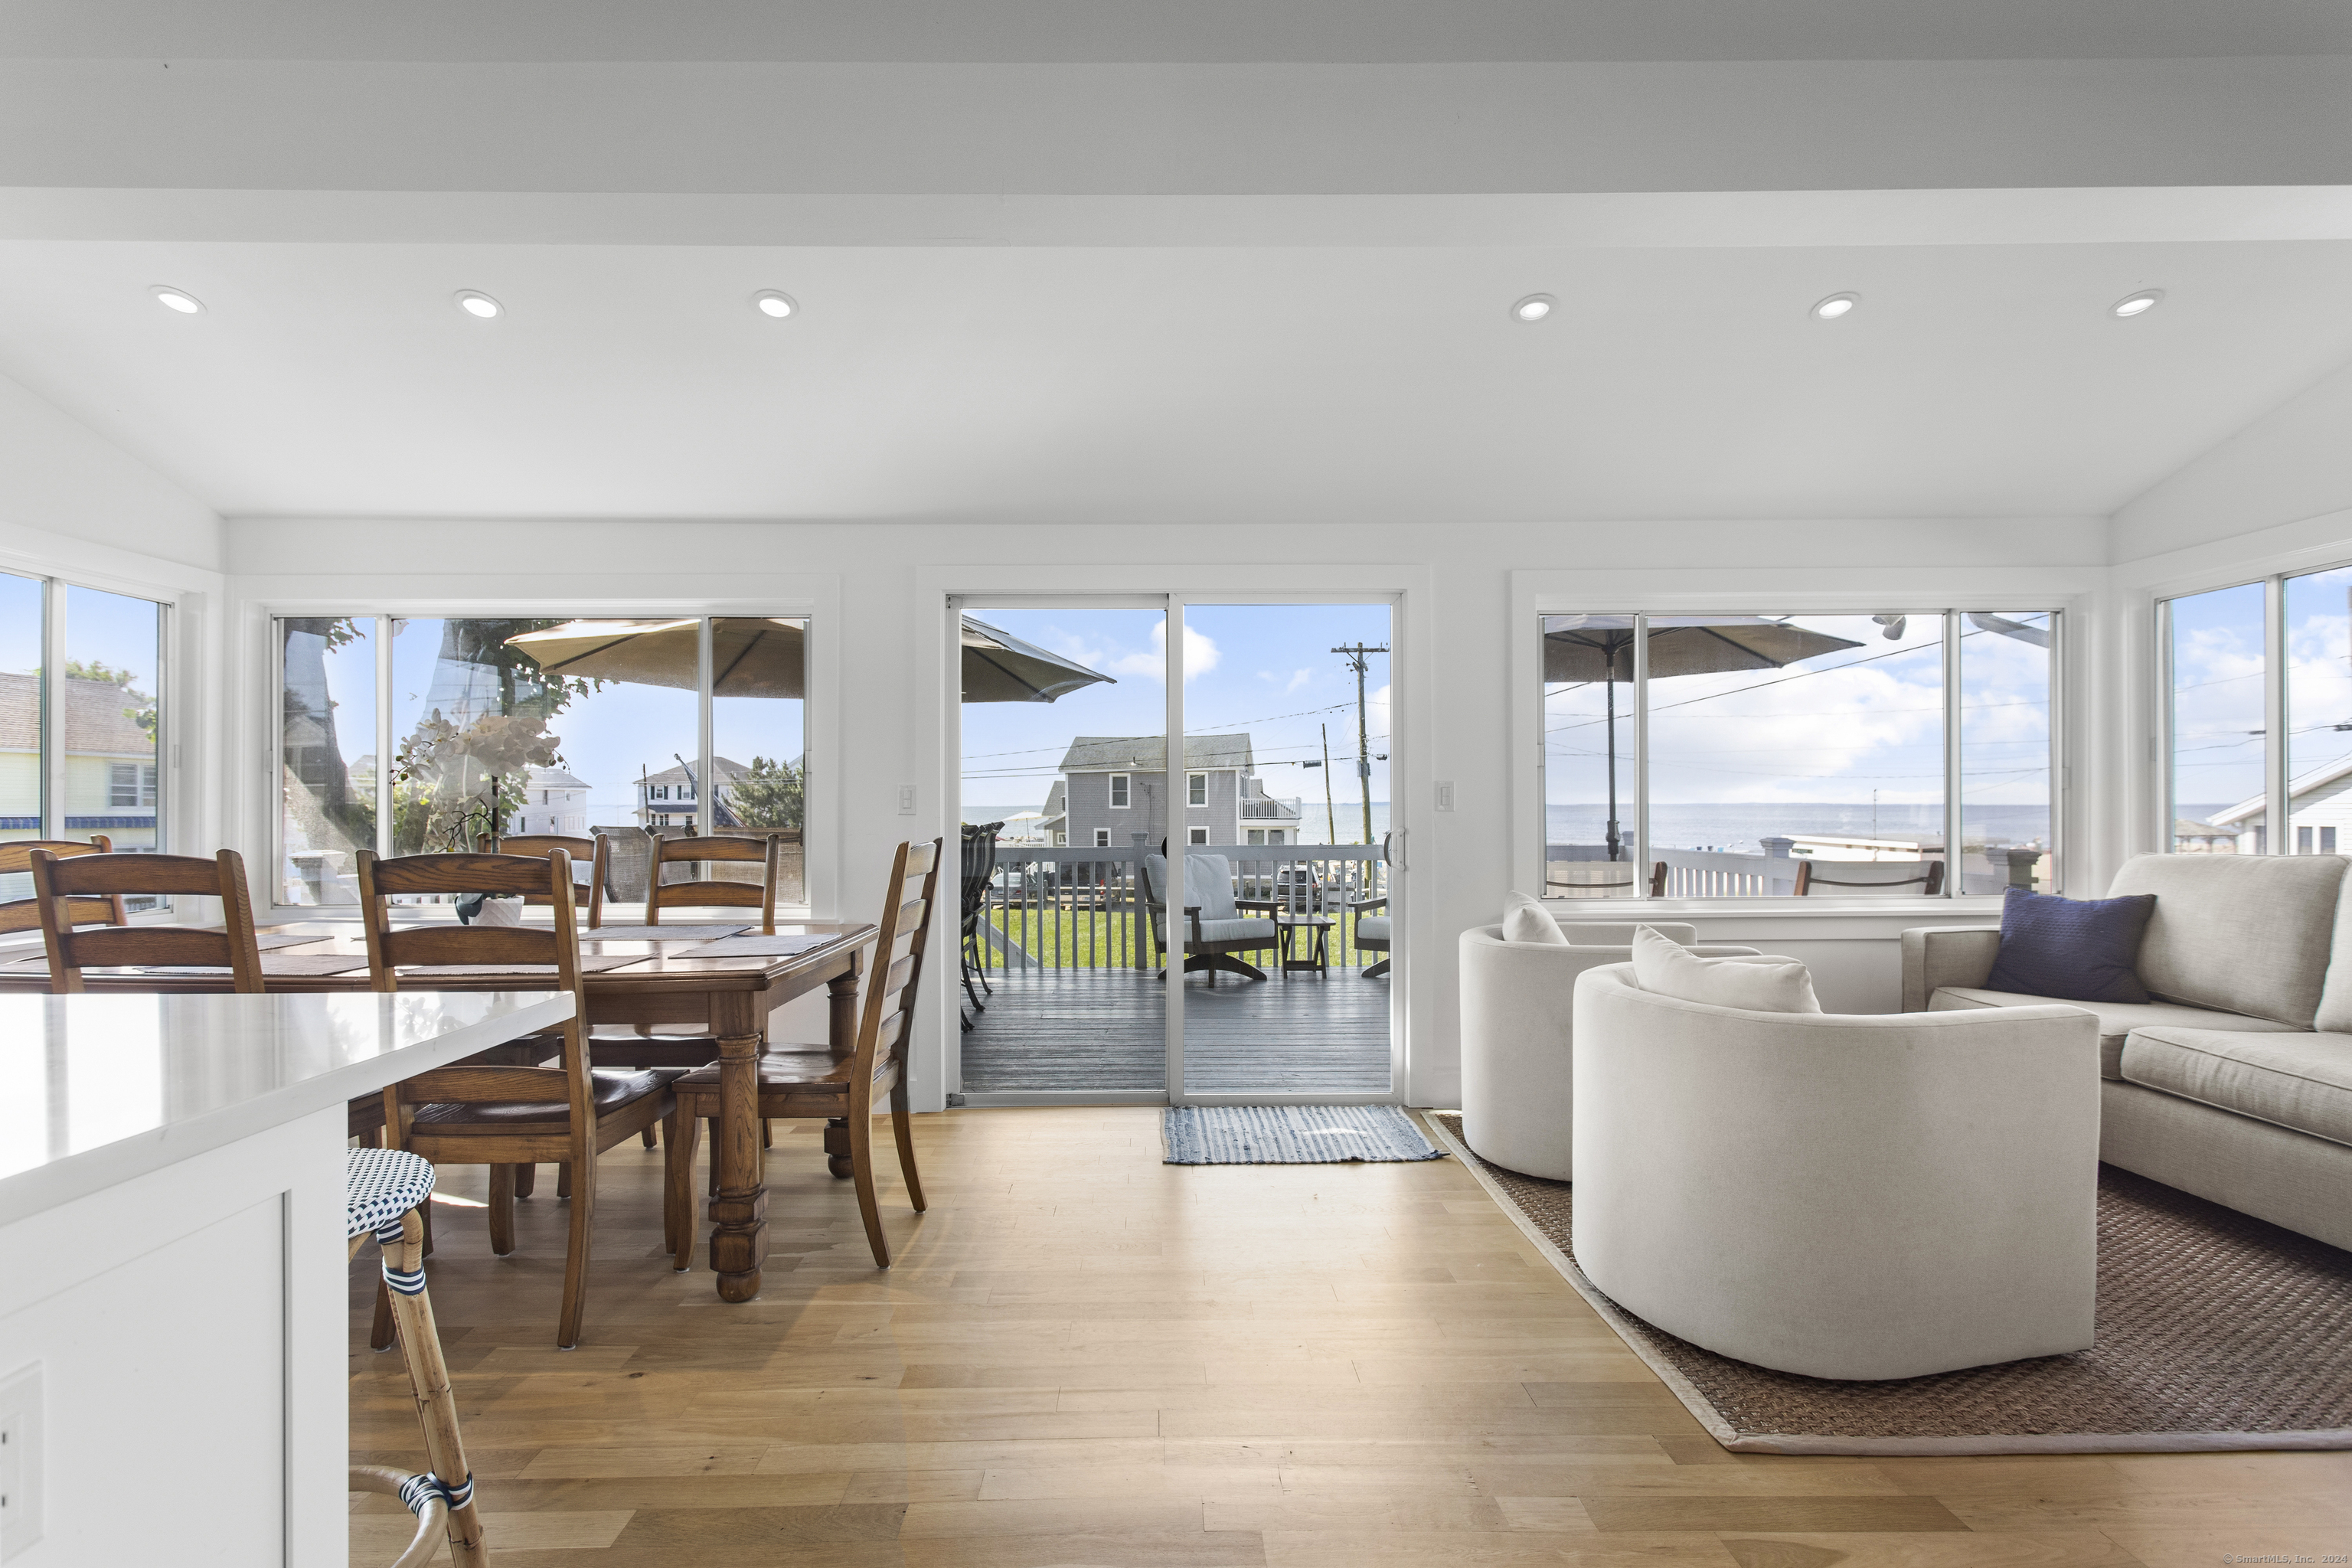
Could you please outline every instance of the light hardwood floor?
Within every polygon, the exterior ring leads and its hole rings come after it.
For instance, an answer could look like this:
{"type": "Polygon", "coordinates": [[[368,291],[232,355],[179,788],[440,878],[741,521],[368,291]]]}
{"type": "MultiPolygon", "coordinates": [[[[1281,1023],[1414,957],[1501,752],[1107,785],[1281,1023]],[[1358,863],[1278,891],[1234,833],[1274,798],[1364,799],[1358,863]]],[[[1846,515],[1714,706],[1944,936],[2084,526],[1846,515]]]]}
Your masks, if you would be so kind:
{"type": "MultiPolygon", "coordinates": [[[[1184,1169],[1161,1166],[1155,1110],[967,1110],[917,1120],[930,1214],[913,1217],[887,1159],[883,1209],[899,1260],[886,1275],[871,1268],[848,1185],[824,1175],[817,1126],[779,1131],[769,1170],[772,1248],[762,1297],[740,1308],[718,1302],[705,1269],[674,1275],[659,1260],[658,1156],[629,1144],[605,1157],[585,1340],[572,1352],[552,1349],[564,1213],[547,1173],[522,1209],[515,1256],[488,1254],[481,1209],[438,1203],[431,1279],[495,1556],[530,1568],[644,1568],[783,1563],[844,1568],[1501,1568],[1569,1563],[1622,1568],[1908,1568],[2084,1563],[2208,1568],[2236,1553],[2321,1567],[2352,1551],[2352,1453],[1894,1460],[1742,1457],[1724,1453],[1553,1272],[1457,1163],[1184,1169]]],[[[416,1466],[416,1427],[397,1360],[365,1349],[373,1250],[353,1269],[352,1334],[354,1459],[416,1466]]],[[[395,1500],[354,1499],[354,1564],[388,1562],[407,1533],[395,1500]]],[[[479,1201],[480,1172],[453,1172],[444,1196],[479,1201]]]]}

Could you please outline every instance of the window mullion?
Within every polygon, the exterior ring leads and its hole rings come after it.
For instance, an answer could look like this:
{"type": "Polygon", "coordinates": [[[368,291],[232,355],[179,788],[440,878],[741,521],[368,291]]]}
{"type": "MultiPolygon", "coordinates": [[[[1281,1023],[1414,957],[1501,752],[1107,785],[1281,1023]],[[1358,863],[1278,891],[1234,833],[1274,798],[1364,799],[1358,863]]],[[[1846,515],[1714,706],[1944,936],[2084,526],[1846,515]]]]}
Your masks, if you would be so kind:
{"type": "Polygon", "coordinates": [[[2273,575],[2264,581],[2264,651],[2263,729],[2265,817],[2270,826],[2269,845],[2272,855],[2286,855],[2294,852],[2291,839],[2286,712],[2286,659],[2284,575],[2273,575]]]}
{"type": "Polygon", "coordinates": [[[1649,867],[1653,862],[1650,818],[1649,770],[1649,737],[1647,615],[1639,613],[1633,616],[1633,679],[1634,715],[1634,842],[1633,881],[1636,899],[1650,898],[1649,867]]]}
{"type": "Polygon", "coordinates": [[[696,781],[698,830],[705,837],[714,833],[717,786],[714,775],[715,717],[713,696],[713,617],[700,617],[698,633],[698,775],[696,781]]]}
{"type": "Polygon", "coordinates": [[[1943,897],[1955,897],[1961,881],[1965,850],[1963,843],[1962,663],[1960,642],[1960,612],[1949,610],[1944,613],[1944,726],[1945,779],[1944,829],[1946,878],[1943,897]]]}
{"type": "Polygon", "coordinates": [[[395,742],[394,704],[394,681],[393,640],[396,620],[388,615],[373,617],[375,630],[376,751],[375,790],[376,801],[375,851],[387,858],[394,854],[394,818],[395,801],[394,751],[395,742]]]}
{"type": "Polygon", "coordinates": [[[41,795],[41,837],[52,840],[65,838],[68,773],[64,745],[67,650],[67,586],[61,579],[45,578],[44,642],[40,699],[41,795]]]}

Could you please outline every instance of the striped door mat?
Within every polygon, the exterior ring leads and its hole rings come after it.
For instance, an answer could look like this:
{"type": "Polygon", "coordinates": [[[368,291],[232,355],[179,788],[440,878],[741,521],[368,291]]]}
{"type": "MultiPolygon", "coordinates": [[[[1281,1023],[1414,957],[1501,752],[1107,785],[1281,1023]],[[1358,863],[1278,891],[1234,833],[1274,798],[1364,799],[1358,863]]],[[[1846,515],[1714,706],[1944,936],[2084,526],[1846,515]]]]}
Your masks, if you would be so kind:
{"type": "Polygon", "coordinates": [[[1163,1119],[1164,1163],[1191,1165],[1272,1163],[1379,1163],[1423,1161],[1443,1157],[1401,1109],[1394,1106],[1287,1105],[1284,1106],[1169,1107],[1163,1119]]]}

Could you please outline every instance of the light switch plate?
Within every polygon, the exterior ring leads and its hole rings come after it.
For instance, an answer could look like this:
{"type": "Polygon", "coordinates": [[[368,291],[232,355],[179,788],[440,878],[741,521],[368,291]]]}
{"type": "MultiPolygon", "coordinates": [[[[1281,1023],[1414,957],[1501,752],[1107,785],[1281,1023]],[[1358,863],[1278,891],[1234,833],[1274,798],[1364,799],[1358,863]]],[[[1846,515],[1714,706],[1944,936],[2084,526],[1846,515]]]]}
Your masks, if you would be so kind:
{"type": "Polygon", "coordinates": [[[917,810],[916,798],[916,786],[910,784],[898,786],[898,814],[904,816],[915,815],[917,810]]]}
{"type": "Polygon", "coordinates": [[[1440,812],[1453,812],[1454,808],[1454,784],[1453,780],[1436,781],[1435,789],[1435,809],[1440,812]]]}
{"type": "Polygon", "coordinates": [[[37,1362],[0,1382],[0,1563],[16,1558],[39,1542],[43,1533],[42,1394],[41,1364],[37,1362]]]}

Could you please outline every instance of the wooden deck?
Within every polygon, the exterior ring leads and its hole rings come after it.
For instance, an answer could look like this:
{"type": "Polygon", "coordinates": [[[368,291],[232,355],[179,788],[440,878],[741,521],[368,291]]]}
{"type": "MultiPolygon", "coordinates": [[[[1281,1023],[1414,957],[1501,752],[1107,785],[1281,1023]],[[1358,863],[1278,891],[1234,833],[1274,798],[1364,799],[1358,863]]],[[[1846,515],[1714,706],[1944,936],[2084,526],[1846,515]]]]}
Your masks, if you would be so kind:
{"type": "MultiPolygon", "coordinates": [[[[1391,1081],[1390,982],[1336,968],[1321,978],[1303,973],[1257,982],[1221,973],[1213,988],[1202,974],[1186,981],[1187,1087],[1196,1093],[1384,1093],[1391,1081]]],[[[1164,985],[1150,971],[1053,969],[990,973],[996,992],[962,1040],[964,1093],[1160,1091],[1165,1088],[1164,985]]]]}

